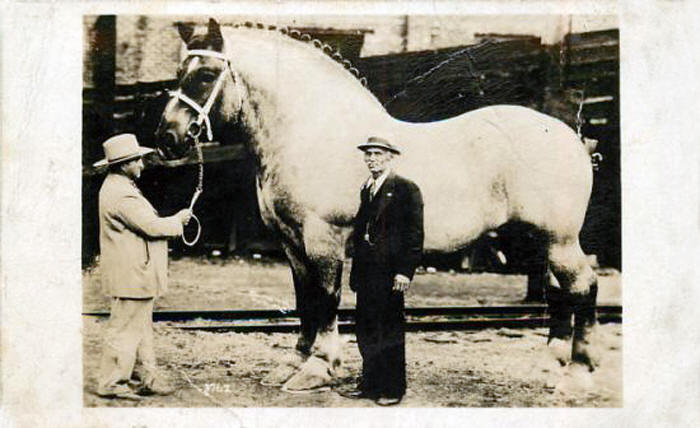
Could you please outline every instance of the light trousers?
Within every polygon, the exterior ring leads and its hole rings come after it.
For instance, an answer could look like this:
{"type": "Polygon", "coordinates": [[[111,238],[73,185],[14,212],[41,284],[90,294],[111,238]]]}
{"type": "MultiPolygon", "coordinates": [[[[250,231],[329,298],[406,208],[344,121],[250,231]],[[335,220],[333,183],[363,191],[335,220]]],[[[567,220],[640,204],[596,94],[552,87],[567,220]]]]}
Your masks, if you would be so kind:
{"type": "Polygon", "coordinates": [[[124,388],[132,375],[137,358],[141,364],[143,371],[139,373],[141,380],[149,384],[156,376],[156,361],[153,344],[153,331],[152,316],[155,298],[139,299],[130,299],[113,297],[111,303],[111,312],[104,336],[103,351],[98,377],[98,393],[103,394],[120,388],[124,388]]]}

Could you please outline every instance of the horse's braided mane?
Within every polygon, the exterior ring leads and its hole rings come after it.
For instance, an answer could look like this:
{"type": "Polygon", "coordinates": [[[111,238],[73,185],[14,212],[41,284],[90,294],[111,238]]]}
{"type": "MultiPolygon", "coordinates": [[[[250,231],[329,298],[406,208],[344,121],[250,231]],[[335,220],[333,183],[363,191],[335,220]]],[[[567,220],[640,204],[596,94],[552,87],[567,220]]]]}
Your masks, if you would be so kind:
{"type": "Polygon", "coordinates": [[[340,64],[356,78],[363,86],[367,87],[367,80],[356,67],[354,67],[350,60],[344,58],[338,50],[334,50],[332,46],[319,40],[314,38],[309,34],[295,29],[291,29],[287,26],[266,25],[262,23],[253,23],[248,21],[242,24],[233,24],[233,28],[245,27],[248,28],[256,28],[261,30],[276,31],[293,39],[304,42],[311,45],[320,50],[336,62],[340,64]]]}

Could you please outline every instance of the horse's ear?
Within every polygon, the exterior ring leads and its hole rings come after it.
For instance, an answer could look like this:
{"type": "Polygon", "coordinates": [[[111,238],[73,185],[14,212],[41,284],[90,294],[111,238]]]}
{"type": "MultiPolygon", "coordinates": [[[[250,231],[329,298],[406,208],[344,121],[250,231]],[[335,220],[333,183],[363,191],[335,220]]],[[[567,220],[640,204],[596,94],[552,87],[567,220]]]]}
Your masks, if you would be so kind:
{"type": "Polygon", "coordinates": [[[191,38],[194,32],[194,27],[192,24],[188,24],[180,22],[178,22],[177,25],[178,31],[184,43],[187,44],[191,38]]]}
{"type": "Polygon", "coordinates": [[[210,40],[219,42],[223,40],[219,23],[214,19],[210,17],[208,25],[208,32],[207,36],[210,40]]]}

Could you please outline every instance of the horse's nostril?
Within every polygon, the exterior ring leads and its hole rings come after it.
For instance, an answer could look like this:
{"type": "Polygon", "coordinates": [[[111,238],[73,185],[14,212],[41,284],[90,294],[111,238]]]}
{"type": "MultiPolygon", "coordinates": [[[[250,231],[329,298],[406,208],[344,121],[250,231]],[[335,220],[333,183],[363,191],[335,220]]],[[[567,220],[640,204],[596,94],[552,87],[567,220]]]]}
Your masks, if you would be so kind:
{"type": "Polygon", "coordinates": [[[176,146],[178,140],[177,135],[174,131],[168,130],[170,131],[166,131],[163,137],[164,139],[164,143],[166,147],[172,147],[176,146]]]}

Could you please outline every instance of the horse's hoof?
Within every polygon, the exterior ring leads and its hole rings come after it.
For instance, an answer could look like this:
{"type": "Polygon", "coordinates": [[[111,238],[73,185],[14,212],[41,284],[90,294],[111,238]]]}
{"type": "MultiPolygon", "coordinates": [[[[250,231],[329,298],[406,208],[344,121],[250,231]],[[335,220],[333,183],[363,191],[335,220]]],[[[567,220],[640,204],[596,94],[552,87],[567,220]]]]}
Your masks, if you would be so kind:
{"type": "Polygon", "coordinates": [[[565,366],[569,362],[571,355],[571,343],[567,340],[556,338],[551,338],[548,342],[547,346],[550,354],[561,366],[565,366]]]}
{"type": "Polygon", "coordinates": [[[282,386],[281,391],[293,394],[309,394],[327,392],[331,390],[331,386],[320,386],[315,388],[303,390],[293,390],[289,389],[285,386],[282,386]]]}
{"type": "Polygon", "coordinates": [[[575,341],[573,346],[572,359],[572,363],[581,366],[586,367],[592,373],[600,364],[600,356],[593,350],[591,345],[582,341],[575,341]]]}
{"type": "Polygon", "coordinates": [[[317,392],[329,386],[332,382],[332,378],[328,362],[317,357],[312,356],[302,365],[300,370],[285,383],[282,389],[284,391],[294,393],[317,392]]]}
{"type": "Polygon", "coordinates": [[[274,386],[278,387],[282,385],[289,379],[293,376],[296,371],[296,368],[289,366],[283,365],[279,365],[264,377],[261,381],[261,385],[266,386],[274,386]]]}
{"type": "Polygon", "coordinates": [[[279,365],[264,377],[261,381],[261,385],[266,386],[281,386],[295,374],[304,361],[304,359],[300,354],[297,353],[285,355],[279,365]]]}
{"type": "Polygon", "coordinates": [[[600,366],[601,353],[600,342],[600,334],[597,324],[585,330],[585,334],[581,337],[575,335],[572,348],[572,362],[582,365],[592,372],[598,367],[600,366]]]}
{"type": "Polygon", "coordinates": [[[594,392],[596,388],[592,373],[585,367],[579,364],[570,364],[566,369],[565,374],[557,385],[555,389],[557,392],[568,395],[573,394],[579,395],[594,392]]]}

